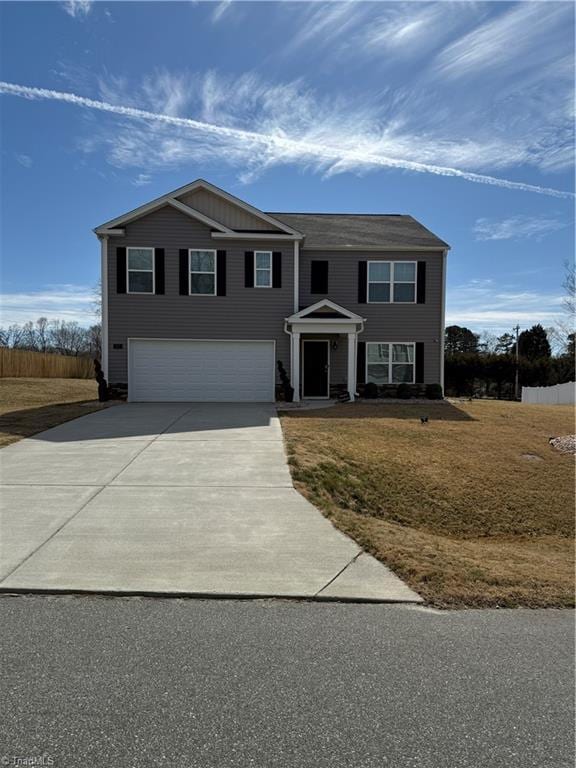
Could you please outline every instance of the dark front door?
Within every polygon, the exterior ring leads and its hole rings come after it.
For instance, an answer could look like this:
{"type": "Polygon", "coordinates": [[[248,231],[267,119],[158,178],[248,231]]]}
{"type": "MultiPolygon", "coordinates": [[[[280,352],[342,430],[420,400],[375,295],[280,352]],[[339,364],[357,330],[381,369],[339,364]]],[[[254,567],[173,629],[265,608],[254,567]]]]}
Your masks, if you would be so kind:
{"type": "Polygon", "coordinates": [[[327,398],[329,395],[329,341],[303,340],[303,397],[316,398],[327,398]]]}

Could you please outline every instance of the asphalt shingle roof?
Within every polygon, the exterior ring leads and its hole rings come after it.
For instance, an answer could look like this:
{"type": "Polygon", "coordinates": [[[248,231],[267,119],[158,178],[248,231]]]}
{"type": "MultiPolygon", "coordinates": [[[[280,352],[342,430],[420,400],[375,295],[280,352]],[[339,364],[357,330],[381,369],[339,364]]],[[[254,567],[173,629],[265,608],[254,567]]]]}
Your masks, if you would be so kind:
{"type": "Polygon", "coordinates": [[[290,213],[266,212],[271,216],[304,234],[306,238],[304,246],[341,246],[360,247],[364,246],[407,247],[437,247],[442,250],[450,246],[409,215],[387,214],[387,215],[320,213],[290,213]]]}

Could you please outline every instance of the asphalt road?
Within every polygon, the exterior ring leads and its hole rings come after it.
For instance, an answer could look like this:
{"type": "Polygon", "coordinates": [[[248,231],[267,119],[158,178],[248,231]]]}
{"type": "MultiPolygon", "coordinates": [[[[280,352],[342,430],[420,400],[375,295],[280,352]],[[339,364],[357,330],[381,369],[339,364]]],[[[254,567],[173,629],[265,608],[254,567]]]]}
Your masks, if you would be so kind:
{"type": "Polygon", "coordinates": [[[206,601],[178,599],[2,596],[0,602],[2,693],[0,705],[0,765],[15,765],[14,757],[44,759],[43,765],[100,768],[187,766],[207,768],[397,768],[498,768],[573,768],[573,612],[563,611],[476,611],[439,613],[416,607],[259,601],[206,601]]]}

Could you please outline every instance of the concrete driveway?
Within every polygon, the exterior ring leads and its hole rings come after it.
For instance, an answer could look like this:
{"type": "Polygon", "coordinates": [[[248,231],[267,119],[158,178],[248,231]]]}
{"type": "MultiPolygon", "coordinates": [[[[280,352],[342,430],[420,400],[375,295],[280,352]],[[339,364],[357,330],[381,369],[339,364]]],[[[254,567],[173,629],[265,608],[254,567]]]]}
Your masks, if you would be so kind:
{"type": "Polygon", "coordinates": [[[285,455],[281,429],[274,406],[263,404],[177,404],[125,404],[94,413],[21,441],[0,451],[1,484],[0,591],[79,591],[244,596],[284,596],[309,598],[417,602],[420,598],[388,570],[336,529],[293,488],[285,455]]]}

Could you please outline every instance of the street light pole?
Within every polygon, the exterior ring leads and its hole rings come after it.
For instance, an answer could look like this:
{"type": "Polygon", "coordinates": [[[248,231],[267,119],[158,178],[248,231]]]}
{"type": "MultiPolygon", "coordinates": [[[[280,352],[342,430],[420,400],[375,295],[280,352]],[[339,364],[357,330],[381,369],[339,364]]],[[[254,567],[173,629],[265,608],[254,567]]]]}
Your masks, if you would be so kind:
{"type": "Polygon", "coordinates": [[[518,400],[519,396],[519,342],[518,344],[519,336],[519,324],[512,330],[515,330],[516,341],[515,344],[515,390],[514,388],[515,395],[515,399],[518,400]]]}

